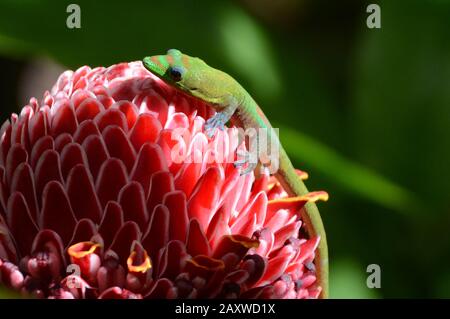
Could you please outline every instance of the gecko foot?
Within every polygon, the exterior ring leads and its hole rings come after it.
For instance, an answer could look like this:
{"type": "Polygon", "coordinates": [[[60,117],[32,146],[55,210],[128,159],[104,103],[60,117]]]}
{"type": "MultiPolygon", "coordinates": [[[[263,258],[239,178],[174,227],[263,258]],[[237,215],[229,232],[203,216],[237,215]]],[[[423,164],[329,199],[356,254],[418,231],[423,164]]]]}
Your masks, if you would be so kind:
{"type": "Polygon", "coordinates": [[[243,158],[239,160],[234,162],[234,167],[239,168],[237,167],[241,168],[240,173],[241,176],[247,174],[251,172],[255,169],[257,165],[257,161],[253,159],[253,158],[250,152],[246,151],[238,151],[237,154],[240,158],[241,156],[243,158]],[[248,164],[246,168],[242,170],[242,167],[246,165],[247,164],[248,164]]]}
{"type": "Polygon", "coordinates": [[[240,171],[240,176],[245,175],[255,170],[257,166],[257,163],[249,163],[247,167],[244,169],[240,171]]]}
{"type": "Polygon", "coordinates": [[[225,129],[225,125],[228,120],[227,116],[223,113],[219,112],[220,113],[217,113],[212,117],[206,121],[205,126],[205,130],[208,137],[210,138],[214,137],[215,134],[217,129],[219,129],[223,131],[225,129]]]}

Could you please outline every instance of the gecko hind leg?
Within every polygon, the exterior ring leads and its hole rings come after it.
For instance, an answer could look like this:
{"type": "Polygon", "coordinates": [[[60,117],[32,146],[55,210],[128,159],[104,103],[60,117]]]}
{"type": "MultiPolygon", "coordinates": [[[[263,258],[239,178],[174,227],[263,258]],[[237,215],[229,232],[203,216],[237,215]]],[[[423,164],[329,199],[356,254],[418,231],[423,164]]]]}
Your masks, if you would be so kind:
{"type": "Polygon", "coordinates": [[[248,166],[244,169],[240,171],[240,174],[241,176],[250,173],[256,169],[257,165],[257,163],[248,163],[248,166]]]}
{"type": "Polygon", "coordinates": [[[247,164],[249,165],[244,169],[241,169],[240,174],[241,176],[249,173],[253,171],[254,171],[258,164],[256,160],[252,157],[251,153],[247,151],[238,151],[237,155],[243,158],[239,160],[234,162],[234,167],[239,168],[237,167],[243,168],[241,167],[247,164]]]}
{"type": "Polygon", "coordinates": [[[241,158],[241,159],[236,161],[233,163],[235,168],[241,167],[242,166],[249,162],[250,154],[248,151],[244,150],[241,150],[237,151],[237,156],[241,158]]]}

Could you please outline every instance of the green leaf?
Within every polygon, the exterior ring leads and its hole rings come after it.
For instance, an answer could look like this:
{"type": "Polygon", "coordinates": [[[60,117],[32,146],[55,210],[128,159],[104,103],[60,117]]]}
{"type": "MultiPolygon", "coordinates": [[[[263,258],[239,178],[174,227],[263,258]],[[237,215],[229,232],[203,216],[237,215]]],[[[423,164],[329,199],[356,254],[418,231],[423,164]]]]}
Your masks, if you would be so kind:
{"type": "Polygon", "coordinates": [[[428,214],[448,214],[448,190],[450,186],[450,147],[450,55],[450,2],[411,0],[409,1],[384,1],[382,5],[382,28],[378,30],[363,29],[358,55],[355,56],[357,60],[354,84],[352,116],[353,122],[351,135],[355,146],[355,156],[362,162],[384,172],[400,183],[404,184],[429,202],[428,214]]]}
{"type": "Polygon", "coordinates": [[[385,207],[393,209],[402,212],[418,212],[417,208],[422,206],[411,192],[395,184],[376,172],[370,170],[361,165],[350,160],[342,156],[336,151],[305,135],[293,129],[280,125],[280,138],[285,149],[292,159],[322,174],[342,188],[353,194],[360,196],[365,199],[385,207]]]}
{"type": "Polygon", "coordinates": [[[219,24],[221,37],[224,48],[224,53],[231,66],[236,70],[237,74],[250,80],[250,91],[254,91],[259,92],[261,97],[265,99],[277,97],[280,93],[282,85],[281,75],[276,67],[277,64],[272,49],[271,44],[261,28],[249,15],[244,13],[242,9],[230,6],[221,12],[221,19],[219,24]]]}
{"type": "Polygon", "coordinates": [[[15,292],[2,287],[0,287],[0,299],[20,299],[21,297],[20,295],[15,292]]]}
{"type": "Polygon", "coordinates": [[[226,69],[232,74],[245,79],[253,90],[261,93],[263,98],[273,98],[279,93],[282,86],[281,77],[277,69],[271,44],[264,30],[238,4],[216,1],[183,0],[163,1],[153,1],[137,0],[125,6],[122,2],[80,0],[76,2],[80,9],[81,29],[69,29],[65,23],[70,14],[66,12],[67,6],[73,2],[68,0],[55,1],[49,0],[33,1],[0,1],[0,52],[7,54],[44,54],[69,67],[108,65],[124,61],[139,60],[148,55],[160,54],[171,48],[177,48],[193,56],[199,56],[215,67],[226,69]]]}

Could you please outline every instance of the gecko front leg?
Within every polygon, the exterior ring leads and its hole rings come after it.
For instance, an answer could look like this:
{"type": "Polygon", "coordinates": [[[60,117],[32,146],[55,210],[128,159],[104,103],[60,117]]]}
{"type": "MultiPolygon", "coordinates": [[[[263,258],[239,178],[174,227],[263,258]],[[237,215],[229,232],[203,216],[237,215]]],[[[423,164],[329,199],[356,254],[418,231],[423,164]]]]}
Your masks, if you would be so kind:
{"type": "MultiPolygon", "coordinates": [[[[223,100],[227,101],[218,105],[225,105],[220,112],[218,112],[212,117],[206,121],[205,126],[206,135],[210,138],[214,137],[217,129],[224,130],[226,124],[237,110],[239,104],[237,99],[234,97],[228,97],[223,100]]],[[[255,134],[250,134],[249,139],[250,141],[248,150],[237,153],[240,159],[234,163],[234,167],[240,167],[240,175],[244,175],[254,171],[258,163],[258,136],[252,136],[255,134]]],[[[238,146],[245,140],[245,135],[243,132],[239,132],[239,137],[238,146]]]]}
{"type": "Polygon", "coordinates": [[[210,138],[214,137],[215,134],[218,128],[223,131],[225,129],[225,125],[231,118],[237,109],[239,104],[236,98],[232,97],[223,98],[224,101],[218,105],[217,109],[222,109],[218,112],[212,117],[206,121],[205,126],[206,135],[210,138]]]}

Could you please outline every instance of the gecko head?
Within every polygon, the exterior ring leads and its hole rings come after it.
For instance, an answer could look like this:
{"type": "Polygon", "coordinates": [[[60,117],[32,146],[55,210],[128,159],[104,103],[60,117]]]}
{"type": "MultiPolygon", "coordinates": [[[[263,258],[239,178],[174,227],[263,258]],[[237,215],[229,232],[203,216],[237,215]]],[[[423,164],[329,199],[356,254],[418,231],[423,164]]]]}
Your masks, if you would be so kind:
{"type": "Polygon", "coordinates": [[[191,70],[208,70],[206,63],[203,60],[189,56],[176,49],[169,49],[165,55],[159,55],[147,57],[143,59],[143,63],[146,69],[167,83],[189,94],[201,99],[208,100],[208,92],[204,92],[204,88],[209,87],[204,83],[208,81],[206,74],[208,72],[194,72],[191,70]]]}

